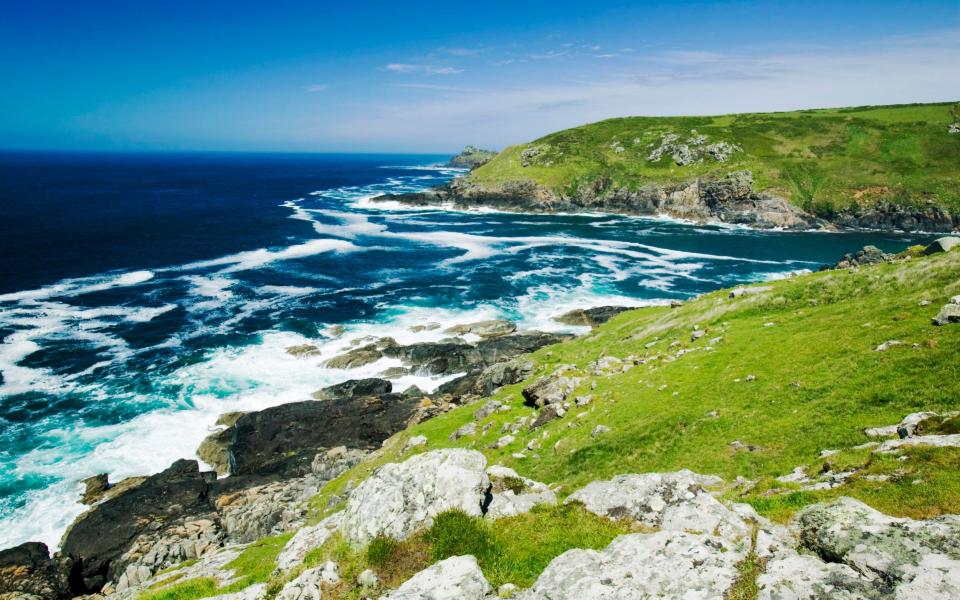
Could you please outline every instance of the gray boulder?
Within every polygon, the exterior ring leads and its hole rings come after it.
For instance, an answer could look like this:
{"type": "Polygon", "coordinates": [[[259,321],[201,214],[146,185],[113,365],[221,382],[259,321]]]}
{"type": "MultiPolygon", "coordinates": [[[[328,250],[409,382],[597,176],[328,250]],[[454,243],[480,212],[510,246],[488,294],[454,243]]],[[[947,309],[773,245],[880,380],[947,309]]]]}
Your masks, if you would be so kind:
{"type": "Polygon", "coordinates": [[[697,599],[721,599],[738,577],[737,563],[745,556],[743,552],[728,550],[713,536],[692,534],[678,531],[663,531],[651,534],[632,534],[619,536],[603,551],[572,549],[551,561],[531,589],[514,597],[524,600],[618,600],[656,598],[697,599]]]}
{"type": "Polygon", "coordinates": [[[328,561],[321,566],[305,570],[285,585],[277,595],[275,600],[321,600],[323,586],[335,586],[340,580],[337,564],[328,561]]]}
{"type": "Polygon", "coordinates": [[[932,320],[932,324],[939,326],[960,322],[960,296],[952,297],[950,301],[944,305],[936,316],[932,320]]]}
{"type": "Polygon", "coordinates": [[[556,494],[544,484],[518,475],[513,469],[499,465],[494,465],[487,469],[487,474],[492,484],[491,493],[492,499],[489,504],[485,517],[492,519],[513,516],[527,512],[536,506],[542,504],[557,504],[556,494]]]}
{"type": "Polygon", "coordinates": [[[413,576],[396,590],[381,596],[381,600],[484,600],[492,597],[492,588],[480,569],[474,556],[455,556],[439,562],[413,576]]]}
{"type": "Polygon", "coordinates": [[[768,560],[765,570],[757,579],[758,593],[758,600],[863,600],[879,597],[873,581],[861,575],[847,565],[825,562],[814,556],[790,551],[775,554],[768,560]]]}
{"type": "Polygon", "coordinates": [[[950,251],[960,243],[960,237],[954,236],[946,236],[935,240],[924,249],[923,254],[928,255],[950,251]]]}
{"type": "Polygon", "coordinates": [[[456,509],[475,516],[480,516],[490,482],[485,472],[486,459],[480,452],[461,449],[442,449],[419,454],[401,463],[386,464],[377,470],[351,493],[338,528],[352,544],[363,545],[381,534],[396,539],[404,539],[419,529],[432,525],[434,517],[443,512],[456,509]]]}
{"type": "Polygon", "coordinates": [[[796,523],[802,546],[829,562],[841,562],[875,583],[882,591],[886,587],[891,598],[960,598],[960,516],[950,515],[924,521],[886,516],[855,499],[843,497],[831,503],[812,506],[799,514],[796,523]]]}
{"type": "Polygon", "coordinates": [[[480,374],[473,385],[473,391],[479,395],[486,396],[492,394],[497,388],[519,382],[529,377],[533,374],[535,366],[531,360],[518,358],[506,362],[498,363],[484,369],[480,374]]]}
{"type": "Polygon", "coordinates": [[[548,405],[563,403],[580,383],[580,379],[575,377],[568,377],[558,374],[552,374],[538,379],[522,390],[525,405],[538,408],[542,408],[548,405]]]}

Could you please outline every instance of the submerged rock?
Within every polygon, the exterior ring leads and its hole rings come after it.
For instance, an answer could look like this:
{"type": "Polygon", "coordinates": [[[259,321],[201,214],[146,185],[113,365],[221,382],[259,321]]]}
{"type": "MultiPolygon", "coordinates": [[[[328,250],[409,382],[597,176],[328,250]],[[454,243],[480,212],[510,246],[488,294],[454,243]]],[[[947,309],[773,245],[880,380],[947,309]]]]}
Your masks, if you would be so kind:
{"type": "Polygon", "coordinates": [[[364,545],[380,534],[396,539],[404,539],[420,528],[430,526],[435,516],[443,512],[456,509],[475,516],[481,516],[490,482],[485,472],[486,458],[477,451],[458,449],[442,449],[419,454],[401,463],[392,463],[382,466],[352,492],[343,513],[340,529],[346,538],[356,545],[364,545]]]}

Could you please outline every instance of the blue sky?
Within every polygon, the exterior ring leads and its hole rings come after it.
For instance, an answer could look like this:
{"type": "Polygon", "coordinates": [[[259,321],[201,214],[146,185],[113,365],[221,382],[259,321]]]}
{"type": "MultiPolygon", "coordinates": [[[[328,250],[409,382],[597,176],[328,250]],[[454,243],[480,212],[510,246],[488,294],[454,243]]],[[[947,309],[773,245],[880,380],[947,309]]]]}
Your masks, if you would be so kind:
{"type": "Polygon", "coordinates": [[[96,1],[0,0],[0,147],[22,149],[448,152],[469,143],[498,148],[566,127],[614,116],[698,114],[960,99],[960,1],[932,2],[562,2],[486,1],[392,2],[96,1]]]}

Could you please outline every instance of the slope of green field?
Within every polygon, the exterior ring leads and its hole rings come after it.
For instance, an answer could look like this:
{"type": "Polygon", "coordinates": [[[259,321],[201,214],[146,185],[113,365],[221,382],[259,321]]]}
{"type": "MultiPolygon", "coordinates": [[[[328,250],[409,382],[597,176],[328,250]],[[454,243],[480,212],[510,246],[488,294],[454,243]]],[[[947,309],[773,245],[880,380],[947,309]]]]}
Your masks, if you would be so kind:
{"type": "Polygon", "coordinates": [[[683,183],[698,177],[725,174],[733,170],[748,169],[754,173],[757,189],[781,195],[806,210],[826,216],[854,205],[869,206],[882,202],[910,205],[930,202],[953,209],[960,209],[960,134],[950,133],[950,123],[960,122],[960,104],[945,103],[795,111],[780,113],[756,113],[707,117],[631,117],[611,119],[554,133],[525,144],[511,146],[468,176],[473,183],[490,186],[523,179],[531,179],[558,193],[574,194],[578,186],[601,182],[630,190],[649,184],[683,183]],[[660,146],[666,134],[675,134],[683,144],[699,135],[706,136],[702,146],[723,141],[741,148],[722,163],[709,156],[682,167],[667,152],[658,160],[649,160],[652,151],[660,146]]]}

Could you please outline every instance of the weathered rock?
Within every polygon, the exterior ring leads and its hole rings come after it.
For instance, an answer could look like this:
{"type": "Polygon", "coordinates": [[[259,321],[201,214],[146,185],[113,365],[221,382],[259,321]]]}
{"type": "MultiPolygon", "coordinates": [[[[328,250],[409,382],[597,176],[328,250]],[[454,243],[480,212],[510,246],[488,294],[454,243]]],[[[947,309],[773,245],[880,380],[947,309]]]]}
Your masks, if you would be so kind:
{"type": "Polygon", "coordinates": [[[561,418],[566,414],[566,410],[558,403],[557,403],[547,405],[541,409],[536,418],[530,426],[530,430],[535,430],[556,419],[561,418]]]}
{"type": "Polygon", "coordinates": [[[499,410],[503,407],[503,403],[497,400],[491,400],[482,405],[474,414],[474,419],[477,421],[482,421],[499,410]]]}
{"type": "Polygon", "coordinates": [[[924,249],[923,254],[927,255],[951,251],[955,247],[960,244],[960,237],[954,236],[946,236],[935,240],[924,249]]]}
{"type": "Polygon", "coordinates": [[[581,600],[588,599],[619,600],[648,598],[721,599],[737,578],[737,562],[746,555],[742,552],[727,549],[715,536],[690,534],[678,531],[664,531],[651,534],[632,534],[619,536],[604,550],[570,550],[551,561],[531,589],[514,597],[524,600],[581,600]]]}
{"type": "Polygon", "coordinates": [[[86,486],[80,502],[86,504],[93,504],[101,498],[110,487],[107,474],[103,473],[82,480],[82,483],[86,486]]]}
{"type": "Polygon", "coordinates": [[[554,320],[564,324],[575,326],[584,326],[595,327],[606,322],[620,313],[631,309],[630,307],[620,306],[601,306],[584,309],[575,309],[554,318],[554,320]]]}
{"type": "Polygon", "coordinates": [[[524,354],[533,352],[545,346],[572,339],[573,336],[535,331],[527,331],[518,333],[482,340],[476,346],[481,356],[483,364],[488,366],[524,354]]]}
{"type": "Polygon", "coordinates": [[[763,573],[757,578],[758,600],[865,600],[877,597],[874,581],[864,577],[846,565],[825,562],[814,556],[789,551],[776,554],[769,559],[763,573]]]}
{"type": "Polygon", "coordinates": [[[471,422],[462,426],[452,433],[449,437],[450,441],[454,441],[461,438],[475,435],[477,431],[477,426],[475,422],[471,422]]]}
{"type": "Polygon", "coordinates": [[[315,525],[301,528],[287,543],[276,558],[277,570],[280,572],[287,571],[301,564],[308,552],[323,545],[335,532],[343,513],[338,512],[315,525]]]}
{"type": "Polygon", "coordinates": [[[384,394],[388,394],[392,392],[392,383],[384,379],[374,378],[367,378],[356,380],[348,380],[322,389],[312,394],[313,398],[320,400],[325,400],[341,398],[349,398],[359,396],[378,396],[384,394]]]}
{"type": "Polygon", "coordinates": [[[447,333],[458,335],[474,334],[482,338],[494,337],[511,334],[515,332],[517,328],[515,323],[504,319],[495,319],[465,324],[455,325],[443,331],[447,333]]]}
{"type": "Polygon", "coordinates": [[[480,569],[474,556],[455,556],[439,562],[413,576],[396,590],[380,597],[384,600],[486,600],[492,592],[492,588],[480,569]]]}
{"type": "Polygon", "coordinates": [[[905,429],[909,435],[913,435],[915,429],[917,425],[928,418],[936,416],[938,413],[930,412],[918,412],[909,414],[902,419],[900,423],[893,425],[865,429],[864,434],[870,437],[888,437],[897,435],[899,429],[905,429]]]}
{"type": "Polygon", "coordinates": [[[843,258],[832,267],[835,269],[845,269],[888,262],[894,258],[894,254],[885,253],[875,246],[867,245],[857,252],[845,254],[843,258]]]}
{"type": "Polygon", "coordinates": [[[711,532],[719,534],[726,540],[738,546],[749,540],[751,529],[738,514],[725,506],[704,490],[704,485],[715,485],[721,482],[718,478],[700,475],[685,470],[673,473],[651,473],[639,475],[620,475],[610,480],[593,482],[569,496],[566,502],[580,502],[592,513],[614,519],[628,518],[646,526],[669,530],[711,532]]]}
{"type": "Polygon", "coordinates": [[[467,145],[465,149],[455,156],[450,159],[449,165],[453,167],[474,169],[484,164],[498,154],[494,151],[481,149],[471,145],[467,145]]]}
{"type": "Polygon", "coordinates": [[[522,358],[518,358],[495,364],[484,369],[474,381],[472,391],[481,396],[488,396],[500,387],[519,382],[531,376],[536,368],[532,360],[522,358]]]}
{"type": "Polygon", "coordinates": [[[302,344],[288,347],[285,352],[297,358],[306,358],[318,356],[321,352],[317,346],[310,344],[302,344]]]}
{"type": "Polygon", "coordinates": [[[944,305],[936,316],[932,320],[932,324],[939,326],[960,322],[960,297],[953,297],[950,302],[944,305]]]}
{"type": "Polygon", "coordinates": [[[580,382],[579,378],[554,374],[539,378],[521,391],[525,400],[524,405],[540,408],[553,404],[559,404],[565,401],[574,390],[580,382]]]}
{"type": "Polygon", "coordinates": [[[384,394],[376,397],[337,398],[321,402],[309,401],[284,404],[244,415],[236,422],[234,437],[230,449],[230,472],[235,475],[278,473],[297,476],[309,472],[309,465],[319,450],[342,445],[353,448],[371,448],[405,427],[418,408],[419,399],[398,394],[384,394]]]}
{"type": "Polygon", "coordinates": [[[276,597],[277,600],[321,600],[323,586],[332,586],[337,584],[340,580],[338,568],[335,563],[328,561],[321,566],[305,570],[283,587],[276,597]]]}
{"type": "Polygon", "coordinates": [[[220,476],[225,476],[229,474],[230,468],[230,454],[229,449],[232,442],[234,431],[232,427],[227,427],[216,430],[205,438],[198,447],[196,453],[197,457],[212,468],[220,476]]]}
{"type": "Polygon", "coordinates": [[[882,592],[886,587],[890,592],[889,598],[945,598],[960,597],[960,516],[949,515],[925,521],[889,517],[854,499],[843,497],[833,502],[809,507],[798,515],[796,524],[802,546],[829,562],[842,562],[872,581],[882,592]]]}
{"type": "Polygon", "coordinates": [[[362,347],[353,349],[343,354],[332,358],[324,362],[324,367],[336,369],[351,369],[360,367],[375,362],[383,357],[384,353],[376,344],[371,344],[362,347]]]}
{"type": "Polygon", "coordinates": [[[886,453],[893,452],[901,448],[910,446],[947,447],[960,447],[960,434],[951,434],[947,435],[926,435],[885,441],[874,451],[878,453],[886,453]]]}
{"type": "Polygon", "coordinates": [[[159,523],[147,528],[130,543],[121,557],[114,562],[114,566],[123,568],[116,580],[116,591],[120,592],[145,585],[156,572],[184,561],[201,558],[208,553],[218,549],[223,545],[225,534],[214,513],[210,512],[201,517],[195,518],[185,518],[181,524],[172,524],[164,528],[158,527],[159,523]]]}
{"type": "Polygon", "coordinates": [[[200,472],[196,461],[179,460],[165,471],[148,478],[139,486],[125,493],[103,501],[82,515],[70,527],[62,540],[62,552],[76,562],[74,591],[79,593],[99,591],[106,582],[118,578],[122,565],[113,563],[124,553],[131,541],[152,523],[167,520],[177,510],[207,510],[206,502],[212,478],[200,472]]]}
{"type": "Polygon", "coordinates": [[[46,545],[38,542],[28,542],[0,552],[0,596],[8,596],[14,598],[33,596],[46,600],[55,600],[72,596],[69,578],[74,565],[72,558],[56,556],[51,558],[46,545]]]}
{"type": "Polygon", "coordinates": [[[490,482],[485,472],[486,460],[480,452],[458,449],[442,449],[417,455],[401,463],[387,463],[359,485],[350,495],[340,525],[340,530],[348,540],[357,545],[365,544],[378,535],[383,535],[402,540],[421,527],[429,527],[437,514],[449,510],[457,509],[471,515],[480,516],[490,482]]]}
{"type": "Polygon", "coordinates": [[[557,500],[555,493],[542,483],[520,476],[512,469],[495,464],[486,470],[492,486],[491,491],[492,499],[489,504],[485,517],[491,519],[513,516],[528,512],[537,505],[544,504],[556,504],[557,500]]]}
{"type": "Polygon", "coordinates": [[[477,348],[465,342],[425,342],[410,345],[391,348],[386,351],[387,355],[400,359],[406,364],[412,366],[415,370],[433,374],[451,374],[468,371],[482,363],[482,358],[477,348]]]}

